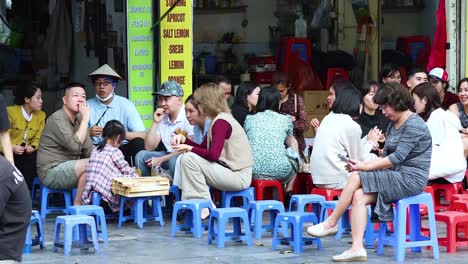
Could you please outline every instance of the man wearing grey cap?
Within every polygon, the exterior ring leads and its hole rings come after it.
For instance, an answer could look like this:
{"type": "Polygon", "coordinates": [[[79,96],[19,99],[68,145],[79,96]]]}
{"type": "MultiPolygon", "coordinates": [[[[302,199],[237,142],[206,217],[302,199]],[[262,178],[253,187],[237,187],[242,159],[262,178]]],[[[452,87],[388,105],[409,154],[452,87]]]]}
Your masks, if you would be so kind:
{"type": "Polygon", "coordinates": [[[176,134],[182,133],[192,139],[193,137],[193,127],[188,121],[186,117],[185,108],[183,104],[183,91],[181,86],[175,81],[171,80],[163,83],[159,91],[153,94],[159,95],[158,102],[158,106],[153,116],[153,123],[145,139],[145,150],[139,152],[136,157],[137,166],[141,171],[143,176],[149,176],[151,173],[150,168],[160,166],[164,169],[169,170],[171,178],[173,176],[178,153],[171,146],[171,137],[176,134]],[[154,151],[154,149],[162,142],[165,149],[164,151],[154,151]]]}
{"type": "Polygon", "coordinates": [[[126,137],[120,148],[127,162],[131,165],[133,159],[139,151],[144,149],[144,139],[146,135],[146,130],[139,114],[134,104],[126,98],[116,95],[114,91],[119,80],[122,80],[121,76],[114,71],[109,65],[105,64],[89,75],[95,88],[96,93],[96,97],[88,100],[87,103],[91,110],[91,116],[88,125],[90,135],[94,145],[99,144],[103,139],[102,134],[103,128],[108,121],[113,120],[118,120],[124,125],[126,132],[126,137]]]}

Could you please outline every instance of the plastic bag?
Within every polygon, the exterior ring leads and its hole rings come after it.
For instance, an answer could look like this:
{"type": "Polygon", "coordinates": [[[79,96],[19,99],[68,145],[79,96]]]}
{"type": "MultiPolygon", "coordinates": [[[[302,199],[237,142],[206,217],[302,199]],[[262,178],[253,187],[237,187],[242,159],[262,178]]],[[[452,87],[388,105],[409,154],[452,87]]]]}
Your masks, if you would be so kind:
{"type": "Polygon", "coordinates": [[[331,25],[331,23],[329,15],[330,14],[331,8],[329,0],[321,0],[321,2],[317,9],[315,10],[313,18],[311,22],[311,27],[314,28],[329,28],[331,25]]]}

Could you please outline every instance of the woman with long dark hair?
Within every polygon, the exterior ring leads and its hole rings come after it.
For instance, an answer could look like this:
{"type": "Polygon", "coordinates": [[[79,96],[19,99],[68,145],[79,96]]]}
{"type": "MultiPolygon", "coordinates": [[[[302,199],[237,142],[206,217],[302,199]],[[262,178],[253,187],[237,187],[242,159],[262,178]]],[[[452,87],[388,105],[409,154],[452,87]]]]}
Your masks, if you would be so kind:
{"type": "Polygon", "coordinates": [[[247,115],[254,113],[258,100],[258,98],[261,88],[253,82],[248,81],[246,82],[242,82],[239,86],[237,90],[236,95],[234,102],[231,107],[232,116],[237,120],[241,126],[243,126],[247,115]]]}

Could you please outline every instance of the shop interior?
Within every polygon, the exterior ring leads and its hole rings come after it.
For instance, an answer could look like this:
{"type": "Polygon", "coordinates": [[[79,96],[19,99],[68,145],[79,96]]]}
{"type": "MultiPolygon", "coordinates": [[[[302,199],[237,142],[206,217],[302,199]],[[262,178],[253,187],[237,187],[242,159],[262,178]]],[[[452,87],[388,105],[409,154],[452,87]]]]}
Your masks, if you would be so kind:
{"type": "MultiPolygon", "coordinates": [[[[271,71],[286,70],[284,65],[310,65],[320,83],[314,81],[305,89],[318,90],[327,90],[327,69],[340,67],[356,84],[365,79],[376,78],[379,65],[395,58],[397,52],[401,57],[398,62],[401,66],[408,67],[415,64],[423,66],[428,47],[432,42],[436,22],[434,18],[439,0],[402,0],[398,1],[334,0],[193,0],[194,9],[193,18],[193,83],[194,87],[211,80],[219,73],[232,79],[234,85],[249,77],[261,84],[268,85],[271,71]],[[411,36],[422,36],[412,48],[406,49],[407,45],[397,45],[398,38],[411,36]],[[286,49],[287,45],[295,46],[299,60],[291,63],[292,49],[286,49]],[[293,39],[297,36],[307,40],[302,42],[284,42],[284,38],[293,39]],[[362,9],[370,17],[358,22],[362,9]],[[382,2],[382,7],[372,7],[376,2],[382,2]],[[365,50],[377,50],[366,54],[365,50]]],[[[108,63],[122,75],[126,76],[126,63],[125,0],[84,1],[80,0],[51,1],[47,0],[0,0],[0,90],[7,99],[11,99],[11,89],[19,79],[31,78],[39,82],[44,91],[44,111],[49,114],[58,108],[62,94],[60,87],[70,80],[79,81],[88,85],[88,94],[95,94],[86,75],[103,63],[108,63]]],[[[127,96],[127,86],[125,80],[117,88],[116,93],[127,96]]]]}

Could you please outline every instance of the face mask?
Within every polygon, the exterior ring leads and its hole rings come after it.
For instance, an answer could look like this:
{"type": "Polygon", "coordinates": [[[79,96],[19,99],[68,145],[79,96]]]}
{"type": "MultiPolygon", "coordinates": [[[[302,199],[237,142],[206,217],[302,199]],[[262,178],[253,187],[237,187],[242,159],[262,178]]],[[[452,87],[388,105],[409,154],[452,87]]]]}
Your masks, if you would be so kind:
{"type": "Polygon", "coordinates": [[[101,102],[105,102],[109,100],[114,96],[114,92],[113,92],[110,94],[105,98],[101,98],[96,94],[97,99],[101,101],[101,102]]]}

